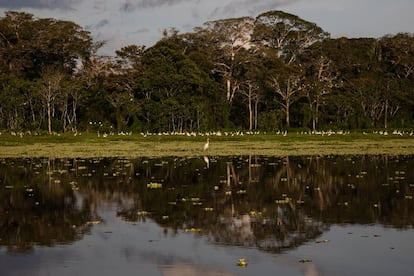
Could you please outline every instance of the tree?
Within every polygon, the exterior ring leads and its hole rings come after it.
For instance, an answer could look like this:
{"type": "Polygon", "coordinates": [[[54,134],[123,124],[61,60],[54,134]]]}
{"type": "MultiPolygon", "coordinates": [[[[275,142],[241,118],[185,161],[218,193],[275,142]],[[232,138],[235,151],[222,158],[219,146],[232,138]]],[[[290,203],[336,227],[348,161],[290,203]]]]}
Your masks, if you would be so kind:
{"type": "Polygon", "coordinates": [[[280,11],[270,11],[259,15],[256,19],[254,33],[254,41],[263,45],[264,46],[273,48],[277,50],[279,58],[282,58],[286,64],[290,64],[296,61],[297,56],[301,53],[308,47],[314,43],[329,38],[329,34],[325,32],[315,24],[302,19],[297,16],[280,11]]]}
{"type": "Polygon", "coordinates": [[[149,99],[160,105],[159,110],[158,118],[152,118],[151,121],[160,121],[162,130],[175,131],[182,131],[193,128],[198,120],[199,102],[205,86],[202,76],[202,73],[193,61],[183,54],[178,40],[165,38],[154,46],[146,51],[143,56],[142,61],[144,73],[140,79],[141,87],[137,97],[144,100],[149,99]]]}
{"type": "Polygon", "coordinates": [[[141,59],[145,51],[145,46],[132,45],[128,45],[116,51],[116,59],[119,65],[121,70],[132,71],[138,71],[142,68],[141,59]]]}
{"type": "Polygon", "coordinates": [[[130,120],[136,113],[138,109],[138,106],[135,100],[135,85],[131,82],[136,82],[133,78],[131,79],[128,73],[123,73],[114,68],[110,74],[105,77],[103,82],[102,87],[105,93],[105,99],[114,109],[116,126],[118,133],[129,124],[130,120]]]}
{"type": "Polygon", "coordinates": [[[82,129],[91,130],[89,122],[102,122],[106,126],[116,125],[117,130],[158,131],[209,131],[213,129],[236,128],[273,130],[277,127],[306,125],[314,129],[328,126],[333,128],[398,127],[409,127],[413,125],[414,39],[412,34],[404,33],[386,36],[379,39],[370,38],[350,39],[346,38],[330,39],[328,34],[315,24],[281,11],[268,11],[254,18],[246,17],[210,21],[188,33],[182,34],[173,29],[164,32],[164,37],[150,48],[136,45],[128,45],[116,51],[116,56],[103,56],[96,54],[104,42],[94,42],[90,34],[75,23],[51,18],[37,18],[25,12],[7,12],[0,19],[0,127],[16,130],[44,128],[51,132],[61,126],[64,131],[82,129]]]}
{"type": "Polygon", "coordinates": [[[414,54],[414,34],[400,33],[394,36],[386,36],[380,39],[379,42],[381,49],[381,59],[390,65],[392,69],[393,73],[395,73],[398,78],[403,78],[407,79],[414,76],[414,62],[412,58],[414,54]]]}
{"type": "Polygon", "coordinates": [[[26,100],[26,96],[24,91],[29,91],[27,82],[12,75],[0,74],[0,126],[14,130],[21,129],[25,127],[26,120],[25,115],[25,111],[26,105],[31,104],[31,102],[26,100]]]}
{"type": "Polygon", "coordinates": [[[388,128],[388,118],[392,118],[396,116],[398,112],[402,111],[401,107],[407,103],[413,103],[413,98],[409,96],[413,94],[412,83],[414,79],[414,63],[412,57],[414,54],[414,35],[412,34],[401,33],[394,36],[385,36],[379,40],[379,45],[381,48],[381,56],[380,58],[383,63],[385,80],[384,86],[386,99],[385,100],[384,123],[384,127],[388,128]]]}
{"type": "Polygon", "coordinates": [[[378,49],[376,40],[369,38],[354,39],[341,38],[337,39],[328,39],[313,45],[300,56],[301,64],[307,67],[307,81],[309,89],[307,90],[308,103],[312,116],[312,128],[317,127],[321,116],[328,116],[319,112],[321,107],[329,103],[339,107],[338,111],[331,107],[331,108],[337,115],[333,116],[342,116],[342,120],[348,123],[348,127],[355,127],[360,128],[365,127],[364,118],[367,113],[363,111],[363,107],[361,103],[361,97],[368,97],[369,89],[372,84],[370,80],[373,78],[377,79],[381,76],[380,69],[378,72],[378,49]]]}
{"type": "Polygon", "coordinates": [[[311,66],[312,70],[308,70],[309,74],[307,80],[306,96],[308,100],[309,108],[311,112],[312,116],[312,129],[315,130],[319,121],[319,115],[320,107],[324,104],[325,100],[331,93],[335,76],[333,71],[332,62],[328,57],[321,55],[319,58],[315,59],[313,64],[311,66]]]}
{"type": "Polygon", "coordinates": [[[286,68],[284,72],[278,74],[278,73],[271,77],[270,84],[273,89],[278,96],[278,101],[284,109],[285,113],[285,118],[286,126],[290,128],[290,109],[293,103],[299,100],[302,96],[302,92],[304,87],[302,78],[302,74],[299,69],[286,68]]]}
{"type": "Polygon", "coordinates": [[[260,98],[259,89],[260,87],[256,84],[254,80],[248,80],[243,83],[241,90],[240,88],[240,90],[242,95],[246,97],[248,103],[249,121],[249,130],[257,129],[257,119],[258,105],[260,98]]]}
{"type": "Polygon", "coordinates": [[[226,98],[229,103],[233,102],[236,92],[240,89],[241,81],[237,77],[237,73],[238,67],[243,65],[243,63],[247,62],[246,55],[240,53],[253,47],[253,43],[251,41],[251,37],[253,33],[254,25],[254,19],[249,17],[244,17],[242,18],[236,18],[206,22],[204,25],[205,29],[199,29],[198,32],[202,33],[203,30],[208,33],[211,40],[213,41],[216,54],[214,58],[215,64],[214,70],[222,75],[225,81],[227,94],[226,98]]]}
{"type": "Polygon", "coordinates": [[[64,73],[58,69],[51,67],[49,67],[42,72],[42,77],[39,81],[39,90],[40,96],[43,101],[43,104],[46,109],[47,115],[47,119],[48,133],[51,134],[52,132],[52,119],[54,107],[58,97],[62,95],[62,82],[64,77],[64,73]]]}
{"type": "Polygon", "coordinates": [[[33,79],[38,78],[43,67],[52,66],[60,66],[71,73],[74,71],[79,61],[88,59],[92,51],[94,45],[89,32],[85,31],[78,25],[72,22],[53,19],[49,18],[43,19],[35,19],[32,14],[16,12],[6,12],[5,17],[0,19],[0,55],[2,62],[2,68],[17,76],[21,76],[33,79]]]}
{"type": "MultiPolygon", "coordinates": [[[[66,92],[70,99],[70,109],[68,106],[68,111],[67,115],[68,125],[72,126],[72,131],[77,134],[78,122],[78,109],[79,105],[84,98],[85,96],[84,89],[82,86],[81,81],[80,79],[75,77],[76,78],[74,78],[67,82],[67,86],[65,88],[66,92]]],[[[64,130],[66,130],[65,125],[64,126],[64,130]]]]}
{"type": "Polygon", "coordinates": [[[57,20],[49,18],[39,20],[29,13],[9,11],[5,13],[5,17],[0,18],[0,71],[6,75],[10,75],[20,79],[22,83],[26,83],[26,87],[21,90],[22,97],[20,102],[15,105],[20,106],[19,115],[23,120],[25,127],[32,126],[37,123],[40,127],[45,114],[36,101],[42,101],[48,122],[47,127],[50,134],[52,130],[52,118],[58,118],[59,111],[64,131],[73,117],[70,113],[68,106],[72,99],[64,87],[74,87],[75,85],[70,84],[71,76],[78,70],[78,66],[86,63],[92,53],[100,47],[101,43],[93,43],[89,33],[73,22],[57,20]],[[37,100],[35,95],[40,96],[37,100]]]}

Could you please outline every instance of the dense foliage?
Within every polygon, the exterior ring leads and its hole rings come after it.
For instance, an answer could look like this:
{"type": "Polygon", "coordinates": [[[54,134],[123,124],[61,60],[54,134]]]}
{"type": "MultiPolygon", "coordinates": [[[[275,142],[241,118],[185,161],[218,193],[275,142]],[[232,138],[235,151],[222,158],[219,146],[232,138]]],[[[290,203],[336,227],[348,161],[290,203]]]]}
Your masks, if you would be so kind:
{"type": "Polygon", "coordinates": [[[0,20],[0,128],[15,131],[35,131],[46,130],[50,133],[83,130],[109,132],[125,131],[152,132],[181,132],[217,130],[221,129],[268,130],[284,129],[289,127],[315,129],[410,128],[414,127],[414,34],[402,33],[377,39],[371,38],[348,39],[344,38],[333,39],[319,27],[296,16],[279,11],[269,11],[254,18],[248,17],[227,19],[208,22],[190,33],[180,34],[174,29],[165,32],[165,36],[152,47],[130,45],[116,51],[116,56],[108,57],[97,54],[103,42],[94,42],[89,33],[73,22],[35,18],[30,14],[9,11],[0,20]]]}

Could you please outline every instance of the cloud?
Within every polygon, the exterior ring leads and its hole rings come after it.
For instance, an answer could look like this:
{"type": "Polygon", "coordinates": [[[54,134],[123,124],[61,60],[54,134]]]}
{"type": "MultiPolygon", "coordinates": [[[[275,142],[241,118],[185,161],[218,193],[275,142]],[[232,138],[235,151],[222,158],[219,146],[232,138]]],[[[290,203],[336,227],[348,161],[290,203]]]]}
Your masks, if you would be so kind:
{"type": "Polygon", "coordinates": [[[26,8],[41,9],[73,9],[73,6],[81,1],[82,0],[0,0],[0,8],[7,9],[17,10],[26,8]]]}
{"type": "Polygon", "coordinates": [[[227,1],[228,3],[222,6],[216,8],[212,13],[210,17],[214,18],[221,17],[232,17],[232,15],[237,14],[241,10],[245,12],[247,11],[250,15],[257,15],[257,13],[264,11],[272,10],[276,9],[280,6],[290,4],[298,0],[264,0],[260,1],[242,0],[233,0],[231,1],[227,1]]]}
{"type": "Polygon", "coordinates": [[[95,27],[96,29],[101,28],[109,24],[109,20],[105,19],[104,19],[100,21],[95,25],[95,27]]]}
{"type": "Polygon", "coordinates": [[[146,28],[140,28],[136,30],[130,33],[136,34],[138,34],[149,33],[150,31],[150,29],[146,28]]]}
{"type": "MultiPolygon", "coordinates": [[[[275,7],[284,4],[289,4],[298,0],[259,0],[255,1],[249,0],[221,0],[222,8],[219,8],[221,14],[229,14],[246,7],[253,7],[252,12],[262,10],[267,7],[275,7]]],[[[154,8],[164,6],[170,6],[185,2],[188,3],[195,4],[208,3],[212,0],[124,0],[121,5],[120,10],[127,12],[131,12],[137,9],[143,9],[154,8]]]]}
{"type": "Polygon", "coordinates": [[[87,25],[85,27],[86,30],[92,30],[97,31],[99,29],[107,27],[109,24],[110,26],[110,21],[107,19],[103,19],[98,22],[99,23],[87,25]]]}
{"type": "Polygon", "coordinates": [[[173,5],[177,4],[181,2],[188,2],[201,1],[199,0],[124,0],[120,8],[121,11],[130,12],[140,8],[145,9],[150,8],[154,8],[166,5],[173,5]]]}

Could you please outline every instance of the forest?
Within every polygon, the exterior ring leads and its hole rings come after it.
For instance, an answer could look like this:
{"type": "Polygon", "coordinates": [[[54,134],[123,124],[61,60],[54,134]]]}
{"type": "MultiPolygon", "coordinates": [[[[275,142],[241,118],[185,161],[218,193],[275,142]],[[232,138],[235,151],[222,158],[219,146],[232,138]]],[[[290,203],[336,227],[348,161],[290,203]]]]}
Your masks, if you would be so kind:
{"type": "Polygon", "coordinates": [[[254,17],[231,18],[207,22],[188,33],[181,33],[174,28],[164,31],[162,38],[152,46],[129,45],[117,50],[113,56],[100,56],[99,51],[105,41],[94,41],[92,34],[73,22],[47,18],[37,18],[25,12],[8,11],[0,19],[0,130],[56,133],[81,131],[124,132],[203,132],[216,130],[271,131],[287,129],[319,130],[386,129],[396,128],[405,129],[414,128],[414,36],[410,33],[391,34],[380,38],[335,38],[315,24],[283,11],[269,11],[254,17]]]}

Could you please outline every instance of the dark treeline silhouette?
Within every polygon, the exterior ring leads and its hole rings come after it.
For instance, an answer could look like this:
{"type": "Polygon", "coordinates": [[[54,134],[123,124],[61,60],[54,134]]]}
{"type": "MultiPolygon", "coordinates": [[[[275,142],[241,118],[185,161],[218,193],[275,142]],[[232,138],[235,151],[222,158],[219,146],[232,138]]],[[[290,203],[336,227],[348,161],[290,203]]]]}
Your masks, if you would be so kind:
{"type": "Polygon", "coordinates": [[[177,132],[228,129],[261,130],[270,131],[283,128],[324,129],[409,128],[414,127],[414,59],[414,36],[405,32],[380,38],[334,39],[315,24],[281,11],[269,11],[254,18],[249,17],[226,19],[208,22],[188,33],[181,34],[174,29],[166,30],[162,39],[150,47],[130,45],[116,51],[116,55],[110,57],[97,54],[103,42],[93,40],[90,34],[75,23],[53,19],[39,19],[28,13],[8,11],[0,20],[0,128],[12,131],[31,131],[64,132],[82,130],[96,131],[177,132]]]}

